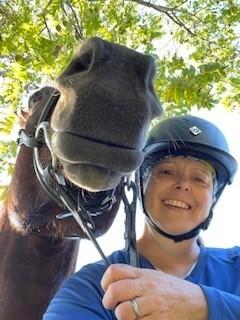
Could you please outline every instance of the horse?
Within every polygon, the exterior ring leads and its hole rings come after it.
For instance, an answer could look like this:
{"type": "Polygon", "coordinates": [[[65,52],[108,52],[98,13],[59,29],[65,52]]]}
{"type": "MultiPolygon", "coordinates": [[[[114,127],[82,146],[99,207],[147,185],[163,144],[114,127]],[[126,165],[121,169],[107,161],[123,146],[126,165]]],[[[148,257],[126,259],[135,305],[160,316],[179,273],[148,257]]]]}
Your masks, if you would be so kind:
{"type": "Polygon", "coordinates": [[[123,46],[96,37],[87,40],[81,44],[66,68],[55,81],[53,87],[44,87],[33,94],[29,99],[28,110],[19,112],[21,128],[18,139],[19,150],[6,201],[1,208],[0,217],[0,320],[40,320],[47,306],[64,279],[74,272],[80,239],[85,238],[88,229],[97,238],[109,229],[117,213],[121,199],[124,177],[135,170],[142,161],[142,149],[149,124],[152,119],[162,112],[161,106],[154,92],[153,79],[155,72],[154,61],[152,57],[123,46]],[[79,224],[76,223],[76,215],[80,212],[85,213],[79,224]]]}

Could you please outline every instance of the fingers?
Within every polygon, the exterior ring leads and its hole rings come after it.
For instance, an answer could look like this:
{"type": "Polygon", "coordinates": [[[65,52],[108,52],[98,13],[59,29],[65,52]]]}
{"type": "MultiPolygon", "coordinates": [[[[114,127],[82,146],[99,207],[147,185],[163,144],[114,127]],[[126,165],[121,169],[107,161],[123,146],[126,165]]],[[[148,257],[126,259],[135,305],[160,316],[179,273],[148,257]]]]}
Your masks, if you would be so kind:
{"type": "Polygon", "coordinates": [[[145,288],[141,276],[142,270],[134,267],[122,264],[114,264],[109,267],[105,273],[102,279],[101,283],[102,287],[105,292],[102,302],[105,308],[109,309],[113,309],[117,307],[121,303],[128,302],[134,298],[140,296],[144,293],[145,288]]]}
{"type": "Polygon", "coordinates": [[[128,301],[123,302],[116,307],[115,311],[115,315],[118,320],[126,319],[131,320],[135,320],[137,318],[135,313],[132,307],[131,302],[130,300],[128,301]]]}
{"type": "Polygon", "coordinates": [[[113,264],[108,268],[103,276],[101,281],[101,285],[104,291],[106,291],[111,283],[121,280],[126,279],[137,279],[140,275],[140,269],[128,265],[122,264],[113,264]]]}
{"type": "Polygon", "coordinates": [[[105,273],[102,279],[101,284],[105,292],[102,302],[106,309],[115,309],[115,314],[118,320],[126,320],[145,319],[145,317],[153,311],[152,301],[149,301],[148,297],[145,296],[147,287],[145,281],[149,278],[148,274],[149,270],[141,269],[126,265],[122,264],[116,264],[109,267],[105,273]]]}
{"type": "Polygon", "coordinates": [[[136,278],[138,279],[127,279],[116,281],[110,284],[105,292],[102,302],[105,308],[112,309],[116,307],[119,303],[130,300],[136,297],[138,297],[144,294],[144,286],[141,280],[141,279],[136,278]]]}
{"type": "MultiPolygon", "coordinates": [[[[147,302],[143,297],[138,297],[140,298],[136,298],[133,300],[136,304],[138,309],[134,309],[137,307],[134,307],[131,301],[131,300],[123,302],[118,305],[115,310],[115,315],[118,320],[134,320],[139,319],[137,320],[147,319],[147,318],[154,310],[153,306],[152,306],[151,302],[147,302]]],[[[152,318],[150,319],[154,319],[156,318],[152,318]]]]}

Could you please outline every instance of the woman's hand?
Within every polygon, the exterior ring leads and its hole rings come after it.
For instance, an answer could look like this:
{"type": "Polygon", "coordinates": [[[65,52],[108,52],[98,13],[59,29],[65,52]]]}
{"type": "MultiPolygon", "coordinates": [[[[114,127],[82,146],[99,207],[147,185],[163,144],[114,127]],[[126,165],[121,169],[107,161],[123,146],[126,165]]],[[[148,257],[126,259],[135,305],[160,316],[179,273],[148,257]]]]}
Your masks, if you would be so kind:
{"type": "Polygon", "coordinates": [[[102,287],[105,292],[103,299],[103,304],[106,309],[115,309],[115,314],[118,320],[133,320],[137,319],[152,320],[204,320],[208,319],[207,313],[207,304],[203,293],[200,287],[185,280],[170,275],[163,272],[149,269],[143,269],[137,268],[123,264],[114,264],[108,268],[103,277],[101,283],[102,287]]]}

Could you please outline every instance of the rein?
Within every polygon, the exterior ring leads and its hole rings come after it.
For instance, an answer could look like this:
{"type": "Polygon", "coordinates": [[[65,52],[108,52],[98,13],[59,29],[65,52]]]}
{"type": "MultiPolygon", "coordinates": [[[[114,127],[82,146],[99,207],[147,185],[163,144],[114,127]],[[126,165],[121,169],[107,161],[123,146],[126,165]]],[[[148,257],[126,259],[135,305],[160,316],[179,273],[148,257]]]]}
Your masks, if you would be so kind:
{"type": "MultiPolygon", "coordinates": [[[[50,96],[44,107],[37,124],[35,135],[29,134],[23,129],[19,130],[19,135],[17,141],[18,145],[25,145],[33,149],[33,164],[35,173],[41,185],[51,198],[60,206],[70,211],[56,216],[57,219],[62,220],[72,217],[85,234],[91,240],[107,266],[111,265],[110,264],[99,245],[93,233],[95,226],[92,217],[100,215],[107,211],[111,210],[113,205],[116,201],[115,193],[115,189],[104,192],[104,198],[100,199],[100,203],[96,201],[91,203],[87,199],[84,189],[82,189],[83,195],[78,195],[77,200],[71,191],[71,187],[62,174],[57,169],[58,160],[52,151],[51,144],[51,129],[48,120],[54,107],[55,107],[60,97],[60,93],[56,89],[50,96]],[[51,164],[43,167],[38,150],[45,145],[49,149],[52,159],[51,164]]],[[[139,264],[136,244],[135,223],[137,196],[137,187],[134,181],[129,181],[129,177],[125,176],[121,192],[121,196],[124,206],[126,216],[125,223],[125,245],[130,257],[130,264],[137,267],[139,264]],[[132,201],[129,202],[126,192],[132,191],[132,201]]]]}

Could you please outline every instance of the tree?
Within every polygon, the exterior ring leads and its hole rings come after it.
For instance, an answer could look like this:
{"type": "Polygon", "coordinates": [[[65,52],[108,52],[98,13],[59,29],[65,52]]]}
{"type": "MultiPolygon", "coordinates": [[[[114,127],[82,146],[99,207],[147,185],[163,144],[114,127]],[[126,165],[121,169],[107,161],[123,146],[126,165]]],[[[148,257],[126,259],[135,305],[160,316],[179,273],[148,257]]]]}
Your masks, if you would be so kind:
{"type": "MultiPolygon", "coordinates": [[[[14,112],[17,108],[25,106],[27,94],[45,82],[53,80],[64,67],[78,44],[83,40],[92,36],[99,36],[111,41],[120,43],[156,56],[157,72],[155,87],[166,110],[165,115],[186,113],[193,107],[211,109],[216,103],[221,103],[231,110],[240,109],[239,76],[240,70],[239,47],[239,39],[240,3],[236,0],[200,0],[196,1],[172,0],[168,1],[132,0],[59,0],[14,0],[10,1],[4,0],[0,2],[0,74],[1,92],[0,99],[1,103],[0,134],[0,177],[3,172],[11,174],[16,152],[16,144],[11,140],[3,138],[8,137],[14,126],[16,118],[14,112]]],[[[0,194],[5,192],[5,187],[0,190],[0,194]]]]}

